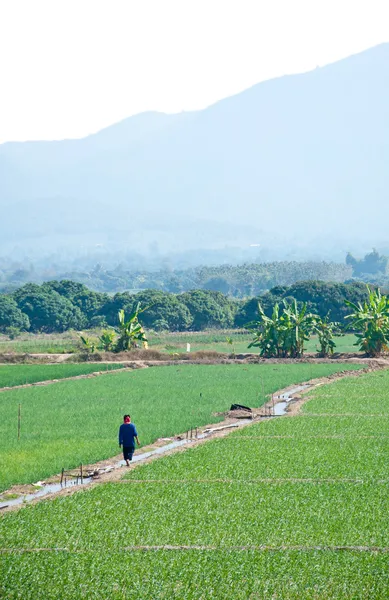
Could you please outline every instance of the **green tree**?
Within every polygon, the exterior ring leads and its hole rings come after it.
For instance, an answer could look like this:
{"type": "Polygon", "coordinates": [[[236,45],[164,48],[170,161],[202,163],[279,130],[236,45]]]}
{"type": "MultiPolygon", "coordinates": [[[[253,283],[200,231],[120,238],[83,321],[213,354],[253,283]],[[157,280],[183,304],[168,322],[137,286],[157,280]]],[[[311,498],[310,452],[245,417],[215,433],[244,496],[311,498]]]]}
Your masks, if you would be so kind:
{"type": "Polygon", "coordinates": [[[61,332],[71,328],[79,330],[83,329],[86,324],[86,320],[79,308],[73,305],[70,300],[62,296],[57,292],[53,290],[48,290],[36,284],[28,284],[15,292],[13,296],[18,305],[19,309],[28,316],[32,332],[42,331],[45,332],[61,332]]]}
{"type": "Polygon", "coordinates": [[[389,298],[381,293],[379,289],[371,290],[367,285],[368,293],[368,300],[363,303],[355,304],[347,300],[346,303],[354,312],[347,316],[351,321],[352,327],[356,332],[357,340],[356,345],[369,356],[375,357],[387,351],[389,346],[389,298]]]}
{"type": "Polygon", "coordinates": [[[6,332],[11,328],[22,330],[28,330],[30,327],[30,322],[28,316],[21,311],[16,302],[11,296],[4,295],[0,295],[0,332],[6,332]]]}
{"type": "Polygon", "coordinates": [[[189,310],[192,317],[192,321],[190,329],[194,331],[199,331],[211,328],[228,328],[233,326],[235,311],[236,313],[236,301],[230,300],[220,292],[203,290],[192,290],[181,295],[180,300],[189,310]]]}

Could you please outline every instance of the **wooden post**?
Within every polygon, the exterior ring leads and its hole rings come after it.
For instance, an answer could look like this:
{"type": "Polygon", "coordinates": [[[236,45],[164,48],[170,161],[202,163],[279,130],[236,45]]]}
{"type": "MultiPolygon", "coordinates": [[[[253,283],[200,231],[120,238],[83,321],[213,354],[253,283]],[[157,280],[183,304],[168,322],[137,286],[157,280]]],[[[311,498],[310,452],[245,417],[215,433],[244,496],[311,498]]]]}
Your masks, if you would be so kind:
{"type": "Polygon", "coordinates": [[[61,478],[60,482],[61,486],[62,486],[64,474],[64,468],[62,468],[61,474],[61,478]]]}
{"type": "Polygon", "coordinates": [[[81,462],[80,468],[81,480],[81,484],[83,484],[83,466],[81,462]]]}
{"type": "Polygon", "coordinates": [[[19,402],[18,409],[18,441],[20,440],[21,424],[21,405],[19,402]]]}

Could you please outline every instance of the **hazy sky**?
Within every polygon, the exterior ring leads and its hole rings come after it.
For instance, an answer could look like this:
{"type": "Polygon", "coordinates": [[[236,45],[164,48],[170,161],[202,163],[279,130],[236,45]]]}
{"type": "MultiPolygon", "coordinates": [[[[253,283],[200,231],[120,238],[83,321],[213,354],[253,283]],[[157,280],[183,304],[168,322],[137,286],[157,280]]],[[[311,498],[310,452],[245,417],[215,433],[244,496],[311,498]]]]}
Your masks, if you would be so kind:
{"type": "Polygon", "coordinates": [[[138,112],[149,110],[172,112],[202,108],[222,98],[240,91],[262,80],[284,74],[309,70],[389,40],[389,0],[64,0],[0,0],[0,141],[81,137],[138,112]]]}

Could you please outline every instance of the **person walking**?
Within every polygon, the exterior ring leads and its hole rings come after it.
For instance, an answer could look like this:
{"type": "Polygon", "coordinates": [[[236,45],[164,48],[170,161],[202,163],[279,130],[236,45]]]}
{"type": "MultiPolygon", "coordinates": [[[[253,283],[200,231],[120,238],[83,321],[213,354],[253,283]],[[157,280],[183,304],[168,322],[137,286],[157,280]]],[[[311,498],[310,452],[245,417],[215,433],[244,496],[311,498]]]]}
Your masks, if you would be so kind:
{"type": "Polygon", "coordinates": [[[131,423],[131,419],[130,415],[124,415],[123,419],[123,423],[119,429],[119,447],[123,446],[123,456],[127,466],[129,466],[132,459],[135,448],[135,439],[139,447],[140,444],[137,431],[135,425],[131,423]]]}

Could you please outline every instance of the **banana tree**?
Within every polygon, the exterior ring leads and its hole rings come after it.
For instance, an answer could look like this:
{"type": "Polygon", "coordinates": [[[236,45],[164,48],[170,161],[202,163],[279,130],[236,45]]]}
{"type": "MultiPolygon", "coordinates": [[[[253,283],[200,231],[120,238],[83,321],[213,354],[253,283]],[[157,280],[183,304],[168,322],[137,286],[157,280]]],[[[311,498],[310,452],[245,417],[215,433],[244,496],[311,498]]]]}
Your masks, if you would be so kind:
{"type": "Polygon", "coordinates": [[[310,336],[314,327],[316,316],[307,312],[307,305],[305,302],[300,310],[298,307],[297,301],[294,299],[290,304],[284,299],[284,308],[282,318],[285,331],[285,338],[284,345],[287,353],[290,357],[295,358],[301,357],[304,352],[304,342],[309,340],[310,336]]]}
{"type": "Polygon", "coordinates": [[[321,349],[317,349],[318,355],[323,358],[333,354],[336,344],[333,337],[340,334],[340,323],[336,322],[331,322],[329,319],[329,312],[324,318],[317,317],[315,321],[313,332],[317,334],[319,342],[320,348],[321,349]]]}
{"type": "Polygon", "coordinates": [[[356,345],[369,356],[375,357],[389,350],[389,298],[381,293],[379,289],[371,291],[368,285],[368,300],[363,303],[356,304],[346,300],[346,305],[350,307],[354,312],[344,318],[351,319],[352,328],[356,331],[357,340],[356,345]]]}
{"type": "Polygon", "coordinates": [[[259,316],[258,320],[248,323],[245,327],[254,332],[254,340],[249,344],[248,348],[255,347],[259,347],[261,356],[268,357],[285,357],[285,351],[284,343],[285,337],[285,327],[282,316],[280,314],[279,305],[275,304],[273,308],[272,316],[268,317],[265,313],[260,303],[258,301],[258,310],[259,316]]]}
{"type": "Polygon", "coordinates": [[[80,335],[80,336],[82,351],[87,354],[92,354],[95,352],[96,348],[96,341],[85,336],[80,335]]]}
{"type": "Polygon", "coordinates": [[[144,348],[148,348],[148,343],[144,329],[139,322],[138,317],[140,313],[144,312],[146,308],[141,310],[140,303],[138,303],[135,310],[126,318],[123,308],[118,313],[119,325],[116,330],[119,336],[116,343],[115,350],[116,352],[125,351],[138,346],[138,342],[142,344],[144,348]]]}
{"type": "Polygon", "coordinates": [[[100,336],[99,339],[99,349],[101,349],[108,352],[113,350],[114,343],[115,337],[115,332],[111,330],[104,330],[100,336]]]}

